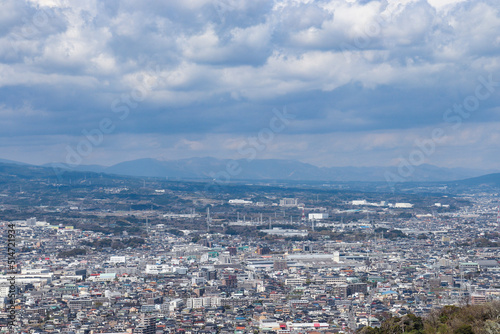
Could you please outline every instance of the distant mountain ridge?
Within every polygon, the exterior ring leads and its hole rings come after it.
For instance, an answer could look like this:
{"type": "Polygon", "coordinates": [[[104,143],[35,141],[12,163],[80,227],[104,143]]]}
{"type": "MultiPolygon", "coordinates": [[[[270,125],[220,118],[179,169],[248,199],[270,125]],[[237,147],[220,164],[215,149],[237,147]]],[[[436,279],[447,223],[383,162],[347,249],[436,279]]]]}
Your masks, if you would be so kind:
{"type": "Polygon", "coordinates": [[[10,160],[4,159],[0,159],[0,163],[10,164],[19,165],[23,165],[28,166],[29,164],[21,162],[10,160]]]}
{"type": "Polygon", "coordinates": [[[465,186],[483,186],[500,187],[500,173],[491,173],[493,174],[488,174],[463,180],[456,181],[456,183],[465,186]]]}
{"type": "Polygon", "coordinates": [[[397,167],[318,167],[310,164],[292,160],[268,159],[257,159],[250,161],[243,159],[234,160],[226,159],[218,159],[208,157],[164,161],[148,158],[122,162],[108,167],[93,165],[81,165],[74,168],[68,166],[69,170],[79,171],[102,172],[112,174],[142,177],[156,177],[176,179],[258,180],[312,181],[351,181],[374,182],[386,181],[387,174],[397,177],[399,181],[416,182],[442,182],[460,180],[481,176],[498,171],[460,168],[446,168],[425,164],[414,167],[414,171],[408,175],[400,175],[397,167]]]}

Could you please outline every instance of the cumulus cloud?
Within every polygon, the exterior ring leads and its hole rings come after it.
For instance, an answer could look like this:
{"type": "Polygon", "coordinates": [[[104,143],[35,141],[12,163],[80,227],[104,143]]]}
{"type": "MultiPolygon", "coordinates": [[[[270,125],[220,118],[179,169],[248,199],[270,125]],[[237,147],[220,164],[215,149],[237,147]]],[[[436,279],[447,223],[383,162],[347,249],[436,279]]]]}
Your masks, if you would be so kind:
{"type": "MultiPolygon", "coordinates": [[[[268,124],[273,109],[288,106],[295,110],[295,119],[287,129],[287,144],[323,155],[328,149],[320,144],[327,138],[338,141],[338,133],[349,136],[351,150],[362,148],[375,157],[383,152],[380,164],[390,163],[398,151],[389,144],[395,139],[411,150],[411,142],[393,137],[392,132],[420,134],[424,128],[442,126],[444,112],[475,92],[479,77],[491,75],[499,82],[500,6],[495,0],[386,0],[382,1],[340,0],[192,0],[179,2],[96,0],[77,2],[62,0],[5,1],[4,14],[0,14],[0,115],[0,135],[14,147],[18,138],[37,135],[54,141],[46,145],[47,157],[56,156],[55,147],[79,141],[83,130],[98,127],[101,119],[110,118],[115,126],[110,138],[136,137],[153,157],[163,154],[161,150],[169,150],[169,156],[206,155],[228,157],[235,152],[229,143],[256,133],[268,124]],[[226,138],[209,154],[201,154],[211,146],[203,143],[216,136],[226,138]],[[152,145],[146,137],[170,137],[168,147],[163,144],[152,145]]],[[[463,120],[476,129],[485,124],[498,121],[498,86],[473,115],[463,120]]],[[[125,144],[110,139],[87,158],[98,163],[105,151],[117,161],[125,144]]],[[[266,155],[303,159],[303,152],[277,148],[266,155]]],[[[360,157],[341,151],[338,160],[328,159],[330,164],[345,162],[360,163],[360,157]]],[[[491,138],[477,137],[474,145],[491,147],[491,138]]],[[[3,151],[7,156],[13,152],[4,142],[3,151]]]]}

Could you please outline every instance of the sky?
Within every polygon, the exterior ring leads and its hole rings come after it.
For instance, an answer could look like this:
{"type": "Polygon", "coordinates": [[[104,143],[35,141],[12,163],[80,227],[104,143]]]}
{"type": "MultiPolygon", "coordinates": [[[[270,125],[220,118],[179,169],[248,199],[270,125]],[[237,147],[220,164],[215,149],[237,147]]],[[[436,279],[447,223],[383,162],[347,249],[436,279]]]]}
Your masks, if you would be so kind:
{"type": "Polygon", "coordinates": [[[142,158],[169,160],[206,156],[235,159],[293,159],[321,166],[382,166],[429,163],[437,166],[500,169],[500,2],[496,0],[330,0],[194,0],[172,1],[106,0],[71,1],[67,0],[3,0],[0,21],[0,158],[38,164],[61,162],[76,165],[100,164],[105,165],[142,158]]]}

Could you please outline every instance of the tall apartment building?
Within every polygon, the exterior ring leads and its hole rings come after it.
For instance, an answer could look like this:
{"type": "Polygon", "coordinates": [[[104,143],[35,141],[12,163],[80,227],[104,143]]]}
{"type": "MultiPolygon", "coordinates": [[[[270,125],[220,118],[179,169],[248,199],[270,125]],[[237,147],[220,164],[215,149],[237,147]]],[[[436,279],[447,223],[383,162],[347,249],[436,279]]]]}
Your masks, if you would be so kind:
{"type": "Polygon", "coordinates": [[[156,334],[156,322],[155,318],[150,318],[142,317],[140,326],[136,327],[134,331],[134,334],[156,334]]]}
{"type": "Polygon", "coordinates": [[[295,198],[284,198],[280,200],[280,206],[297,206],[298,204],[298,200],[295,198]]]}

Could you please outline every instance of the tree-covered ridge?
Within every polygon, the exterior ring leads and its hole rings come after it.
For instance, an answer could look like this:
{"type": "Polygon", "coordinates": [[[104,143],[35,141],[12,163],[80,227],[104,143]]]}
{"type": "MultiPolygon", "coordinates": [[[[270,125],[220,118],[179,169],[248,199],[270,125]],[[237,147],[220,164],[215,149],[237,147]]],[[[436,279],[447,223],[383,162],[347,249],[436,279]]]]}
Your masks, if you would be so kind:
{"type": "Polygon", "coordinates": [[[411,314],[401,317],[392,317],[383,322],[380,328],[365,327],[356,332],[359,334],[400,334],[404,333],[419,334],[500,334],[500,302],[493,302],[481,305],[471,305],[462,307],[448,306],[433,312],[425,318],[418,317],[411,314]]]}

